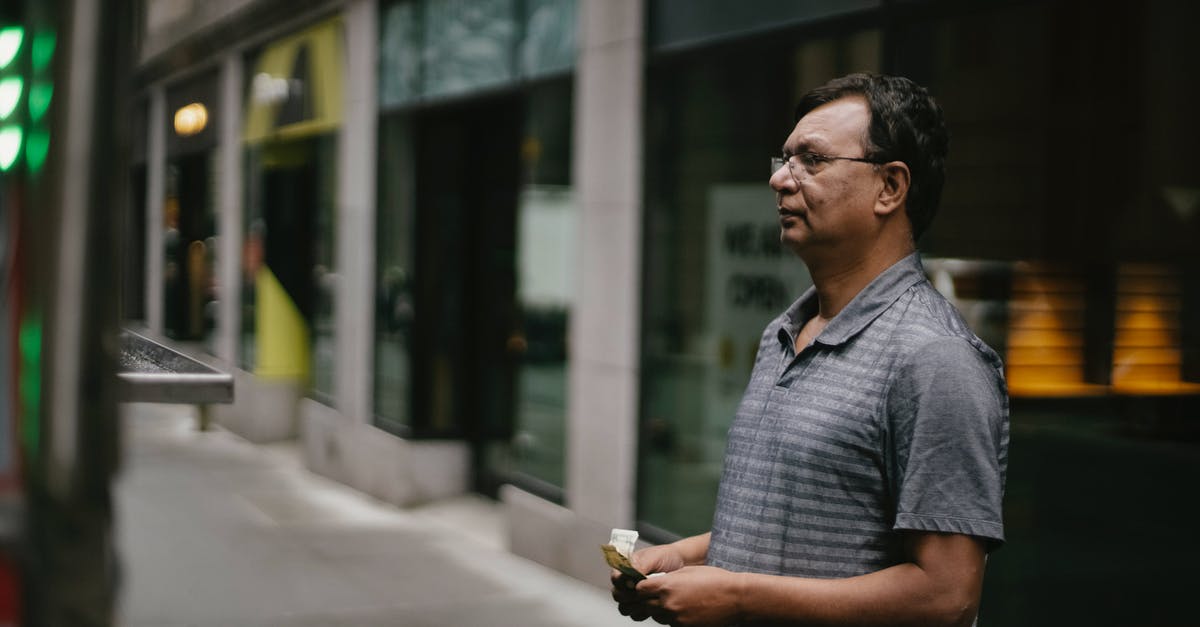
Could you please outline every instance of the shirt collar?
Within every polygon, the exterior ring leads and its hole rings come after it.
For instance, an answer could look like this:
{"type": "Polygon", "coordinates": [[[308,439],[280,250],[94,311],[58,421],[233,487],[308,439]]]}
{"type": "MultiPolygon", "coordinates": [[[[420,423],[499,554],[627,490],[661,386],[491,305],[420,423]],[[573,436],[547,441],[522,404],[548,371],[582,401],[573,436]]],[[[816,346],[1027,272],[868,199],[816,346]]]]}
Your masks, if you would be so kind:
{"type": "MultiPolygon", "coordinates": [[[[894,264],[876,277],[863,289],[829,322],[816,339],[815,343],[831,346],[840,345],[856,335],[889,307],[908,289],[926,278],[919,254],[915,251],[894,264]]],[[[784,314],[779,334],[781,342],[793,342],[803,325],[816,314],[818,305],[815,287],[810,287],[784,314]]]]}

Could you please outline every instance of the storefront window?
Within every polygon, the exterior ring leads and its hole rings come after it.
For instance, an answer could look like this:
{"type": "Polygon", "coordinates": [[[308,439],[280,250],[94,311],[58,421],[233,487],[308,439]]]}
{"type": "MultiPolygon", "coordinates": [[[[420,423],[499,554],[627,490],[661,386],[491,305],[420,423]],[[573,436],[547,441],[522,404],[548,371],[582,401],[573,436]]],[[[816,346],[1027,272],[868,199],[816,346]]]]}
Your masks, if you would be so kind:
{"type": "MultiPolygon", "coordinates": [[[[791,108],[805,89],[856,69],[877,69],[909,77],[930,89],[945,111],[951,137],[941,209],[920,245],[928,277],[958,308],[974,331],[1004,358],[1011,401],[1011,436],[1005,504],[1006,544],[989,556],[980,624],[1184,624],[1190,619],[1187,566],[1200,556],[1186,541],[1196,509],[1183,495],[1200,467],[1200,427],[1200,258],[1194,243],[1200,235],[1200,167],[1193,147],[1200,125],[1190,106],[1200,95],[1200,57],[1185,55],[1200,8],[1192,3],[1131,3],[1085,19],[1071,3],[1002,2],[966,11],[933,2],[918,10],[904,2],[875,17],[883,35],[831,36],[835,24],[796,34],[797,48],[774,35],[686,53],[659,54],[648,75],[645,304],[638,513],[643,528],[665,538],[708,530],[726,423],[709,417],[725,363],[739,364],[743,382],[749,369],[737,340],[724,341],[723,318],[758,329],[783,307],[765,302],[758,321],[731,317],[712,303],[722,273],[749,274],[729,258],[729,251],[766,251],[752,246],[754,228],[729,229],[715,240],[722,195],[761,185],[762,199],[741,198],[739,218],[774,207],[759,154],[776,152],[791,123],[791,108]]],[[[789,287],[787,301],[800,292],[762,256],[752,265],[760,286],[772,274],[789,287]]]]}
{"type": "Polygon", "coordinates": [[[415,180],[414,143],[411,116],[397,115],[381,119],[376,252],[376,290],[374,396],[376,424],[391,432],[411,432],[411,383],[412,335],[415,309],[414,298],[414,226],[416,195],[415,180]]]}
{"type": "Polygon", "coordinates": [[[880,0],[776,0],[769,2],[729,2],[725,0],[649,0],[650,45],[655,50],[689,48],[738,37],[745,37],[748,33],[770,31],[878,8],[884,3],[880,0]]]}
{"type": "Polygon", "coordinates": [[[541,78],[570,71],[575,62],[578,0],[401,0],[389,4],[381,10],[381,30],[379,90],[381,107],[386,109],[427,99],[440,100],[503,87],[524,79],[541,78]]]}
{"type": "Polygon", "coordinates": [[[424,32],[422,51],[424,65],[423,90],[426,95],[435,96],[450,95],[507,83],[514,77],[513,53],[518,34],[518,25],[514,0],[424,0],[424,32]]]}
{"type": "Polygon", "coordinates": [[[519,48],[519,69],[523,77],[532,78],[569,70],[574,66],[576,52],[577,0],[525,0],[523,4],[525,33],[519,48]]]}
{"type": "Polygon", "coordinates": [[[214,193],[217,119],[211,111],[216,98],[216,74],[208,74],[169,88],[167,94],[167,156],[162,217],[163,241],[163,320],[165,335],[177,340],[203,342],[209,351],[214,350],[213,341],[216,325],[215,263],[217,251],[217,237],[214,193]]]}
{"type": "Polygon", "coordinates": [[[205,341],[211,351],[210,336],[215,328],[214,277],[216,246],[214,206],[209,184],[213,170],[215,150],[169,159],[166,171],[163,211],[164,281],[164,333],[173,339],[189,341],[205,341]]]}
{"type": "Polygon", "coordinates": [[[507,342],[508,350],[517,355],[514,400],[514,426],[511,439],[492,448],[492,472],[533,489],[540,485],[551,488],[541,492],[553,498],[563,486],[567,376],[567,332],[569,315],[575,299],[575,256],[578,214],[571,185],[571,85],[560,81],[531,91],[527,100],[521,149],[522,179],[517,208],[516,308],[518,321],[507,342]]]}
{"type": "Polygon", "coordinates": [[[570,183],[571,83],[565,79],[530,88],[526,94],[484,99],[449,108],[387,115],[381,122],[375,361],[375,424],[388,430],[416,437],[466,437],[482,448],[484,463],[476,472],[485,490],[513,480],[553,497],[562,489],[566,393],[567,323],[574,296],[574,243],[577,237],[574,199],[570,183]],[[463,185],[463,154],[471,154],[471,185],[463,185]]]}
{"type": "Polygon", "coordinates": [[[1160,2],[1130,3],[1087,21],[1068,3],[1025,3],[944,17],[903,19],[890,29],[893,70],[929,86],[945,110],[952,138],[942,208],[921,248],[939,261],[926,266],[979,332],[1005,359],[1011,402],[1011,444],[1005,503],[1006,545],[989,557],[980,624],[1182,624],[1190,621],[1186,567],[1200,556],[1191,544],[1178,542],[1192,532],[1195,507],[1180,500],[1200,468],[1200,430],[1193,419],[1200,408],[1200,261],[1194,245],[1200,229],[1194,210],[1200,197],[1200,166],[1193,147],[1200,126],[1189,105],[1200,93],[1200,66],[1195,55],[1179,54],[1192,46],[1187,25],[1200,18],[1195,4],[1160,2]],[[1104,177],[1096,178],[1095,160],[1114,152],[1124,154],[1104,177]],[[1062,160],[1066,146],[1086,158],[1062,160]]]}
{"type": "Polygon", "coordinates": [[[576,0],[460,2],[451,0],[404,0],[381,7],[379,184],[375,372],[375,424],[410,437],[463,437],[477,448],[476,485],[486,493],[504,481],[517,481],[554,499],[561,495],[566,395],[566,327],[573,296],[575,213],[570,181],[571,85],[569,74],[575,60],[576,0]]]}
{"type": "Polygon", "coordinates": [[[725,435],[749,375],[763,328],[811,284],[802,263],[780,246],[774,193],[768,186],[767,158],[776,154],[790,129],[794,104],[802,92],[837,75],[856,70],[879,70],[879,34],[874,30],[833,38],[811,39],[806,43],[757,46],[723,54],[663,63],[649,69],[646,258],[642,401],[642,443],[640,449],[638,516],[642,524],[680,536],[708,530],[724,453],[725,435]]]}
{"type": "Polygon", "coordinates": [[[246,190],[242,286],[242,366],[265,378],[293,380],[322,402],[333,403],[335,359],[334,314],[337,273],[334,261],[336,182],[336,150],[342,110],[342,37],[340,21],[335,18],[270,44],[250,57],[243,139],[245,143],[246,190]]]}

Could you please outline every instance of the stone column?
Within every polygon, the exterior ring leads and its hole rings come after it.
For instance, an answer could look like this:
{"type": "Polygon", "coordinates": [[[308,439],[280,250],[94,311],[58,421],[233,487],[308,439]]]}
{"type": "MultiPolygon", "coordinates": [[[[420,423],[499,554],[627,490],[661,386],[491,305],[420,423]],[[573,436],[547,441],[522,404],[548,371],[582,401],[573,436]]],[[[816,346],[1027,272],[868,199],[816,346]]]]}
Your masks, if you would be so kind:
{"type": "Polygon", "coordinates": [[[578,294],[570,329],[571,358],[568,401],[566,506],[576,515],[575,531],[567,544],[567,571],[590,580],[607,572],[595,566],[600,557],[596,544],[606,540],[610,526],[630,527],[634,521],[638,408],[642,206],[642,140],[644,29],[644,0],[582,0],[580,4],[579,55],[576,69],[573,177],[579,200],[580,213],[578,294]]]}
{"type": "Polygon", "coordinates": [[[370,422],[372,416],[374,278],[376,240],[375,229],[377,102],[377,51],[379,38],[376,0],[352,0],[346,4],[344,14],[346,53],[345,103],[342,128],[338,146],[337,241],[336,335],[337,339],[335,392],[337,409],[344,415],[361,422],[370,422]]]}
{"type": "Polygon", "coordinates": [[[231,366],[238,365],[240,317],[242,251],[243,235],[243,148],[241,132],[244,103],[243,82],[244,68],[241,53],[228,53],[222,61],[220,83],[218,121],[217,212],[219,248],[217,252],[218,300],[219,305],[217,325],[216,355],[231,366]]]}
{"type": "Polygon", "coordinates": [[[160,84],[149,89],[149,102],[147,120],[148,128],[145,241],[146,261],[145,318],[149,332],[155,335],[161,335],[164,329],[163,284],[163,205],[165,194],[166,143],[167,118],[165,88],[160,84]]]}

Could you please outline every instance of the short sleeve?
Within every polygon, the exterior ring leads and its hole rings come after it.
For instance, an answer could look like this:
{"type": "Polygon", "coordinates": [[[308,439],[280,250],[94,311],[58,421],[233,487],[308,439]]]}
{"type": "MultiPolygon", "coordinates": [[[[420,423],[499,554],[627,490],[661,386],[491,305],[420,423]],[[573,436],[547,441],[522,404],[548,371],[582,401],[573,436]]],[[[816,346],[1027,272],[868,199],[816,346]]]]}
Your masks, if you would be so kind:
{"type": "Polygon", "coordinates": [[[897,375],[887,395],[887,450],[889,481],[897,512],[893,529],[959,533],[988,539],[992,549],[1004,541],[1002,509],[1008,442],[1008,401],[998,359],[959,337],[935,339],[912,353],[897,375]]]}

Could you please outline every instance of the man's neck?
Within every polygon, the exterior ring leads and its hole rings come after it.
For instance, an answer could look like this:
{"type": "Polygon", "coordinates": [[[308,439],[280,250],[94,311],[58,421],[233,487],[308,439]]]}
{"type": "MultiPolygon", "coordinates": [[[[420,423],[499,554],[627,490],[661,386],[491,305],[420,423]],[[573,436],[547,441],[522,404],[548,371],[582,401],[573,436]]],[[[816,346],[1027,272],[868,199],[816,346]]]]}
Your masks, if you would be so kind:
{"type": "Polygon", "coordinates": [[[823,322],[829,321],[848,305],[850,301],[880,274],[905,257],[914,252],[915,248],[911,244],[892,246],[877,246],[859,255],[835,259],[806,261],[818,298],[819,309],[817,315],[823,322]]]}

